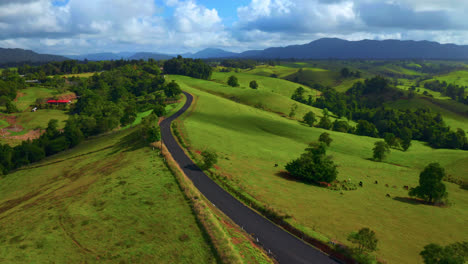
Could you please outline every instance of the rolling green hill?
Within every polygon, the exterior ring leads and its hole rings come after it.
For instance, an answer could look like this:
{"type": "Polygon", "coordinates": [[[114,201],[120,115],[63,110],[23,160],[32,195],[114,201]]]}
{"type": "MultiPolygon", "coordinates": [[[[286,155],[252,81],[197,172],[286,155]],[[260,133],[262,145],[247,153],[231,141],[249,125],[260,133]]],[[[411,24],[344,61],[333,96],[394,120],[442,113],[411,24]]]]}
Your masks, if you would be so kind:
{"type": "Polygon", "coordinates": [[[334,240],[350,245],[346,238],[349,233],[363,227],[369,227],[376,232],[379,242],[378,256],[389,263],[417,263],[422,261],[419,254],[424,245],[433,242],[445,244],[466,239],[468,233],[464,227],[468,219],[468,212],[465,206],[468,201],[466,191],[451,183],[445,183],[449,193],[450,206],[444,208],[417,204],[408,199],[408,193],[402,186],[408,185],[413,187],[417,185],[419,172],[429,163],[437,161],[454,177],[468,180],[468,152],[456,150],[432,149],[419,142],[413,142],[413,146],[406,152],[393,150],[386,161],[381,163],[371,161],[373,144],[380,139],[371,138],[328,131],[333,141],[328,152],[338,166],[340,180],[349,180],[356,183],[362,180],[364,187],[354,191],[339,192],[304,184],[284,177],[282,172],[286,163],[299,156],[310,141],[315,141],[324,130],[305,126],[295,121],[284,118],[274,113],[263,111],[205,92],[212,89],[231,89],[223,86],[212,87],[211,82],[177,77],[176,80],[183,80],[181,87],[197,97],[193,112],[187,115],[181,128],[193,152],[209,149],[214,150],[220,157],[216,173],[223,175],[230,184],[248,196],[277,210],[293,216],[287,221],[309,234],[325,241],[334,240]],[[385,197],[388,193],[392,198],[385,197]],[[278,169],[273,165],[279,164],[278,169]]]}
{"type": "Polygon", "coordinates": [[[266,80],[275,84],[274,86],[263,86],[263,82],[259,81],[259,88],[255,90],[247,87],[249,81],[258,77],[246,74],[235,74],[239,77],[240,87],[232,87],[225,84],[221,80],[227,79],[231,75],[227,74],[225,75],[213,75],[224,79],[215,79],[215,81],[206,81],[183,76],[170,75],[169,78],[174,80],[184,89],[187,85],[215,94],[219,95],[225,98],[261,109],[268,110],[284,116],[288,115],[293,105],[297,105],[296,118],[301,119],[309,111],[314,112],[318,117],[322,116],[322,111],[323,110],[298,103],[290,98],[295,89],[300,85],[285,81],[280,79],[266,78],[266,80]]]}

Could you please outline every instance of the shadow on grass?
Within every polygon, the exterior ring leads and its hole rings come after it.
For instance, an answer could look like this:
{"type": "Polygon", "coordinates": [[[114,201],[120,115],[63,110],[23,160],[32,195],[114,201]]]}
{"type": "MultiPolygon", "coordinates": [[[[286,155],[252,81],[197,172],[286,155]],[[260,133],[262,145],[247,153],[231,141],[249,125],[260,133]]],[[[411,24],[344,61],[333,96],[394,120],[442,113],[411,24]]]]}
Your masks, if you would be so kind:
{"type": "Polygon", "coordinates": [[[283,179],[290,181],[303,183],[304,182],[300,181],[292,176],[291,175],[291,174],[286,171],[279,171],[275,173],[275,175],[283,179]]]}
{"type": "Polygon", "coordinates": [[[419,199],[407,197],[394,197],[393,199],[397,201],[398,201],[410,204],[417,205],[421,205],[419,204],[426,205],[434,205],[432,204],[427,202],[419,199]]]}
{"type": "Polygon", "coordinates": [[[116,143],[113,147],[113,151],[108,154],[112,155],[119,152],[125,152],[134,151],[144,147],[148,145],[148,144],[144,139],[141,134],[139,130],[136,130],[120,139],[120,141],[116,143]]]}

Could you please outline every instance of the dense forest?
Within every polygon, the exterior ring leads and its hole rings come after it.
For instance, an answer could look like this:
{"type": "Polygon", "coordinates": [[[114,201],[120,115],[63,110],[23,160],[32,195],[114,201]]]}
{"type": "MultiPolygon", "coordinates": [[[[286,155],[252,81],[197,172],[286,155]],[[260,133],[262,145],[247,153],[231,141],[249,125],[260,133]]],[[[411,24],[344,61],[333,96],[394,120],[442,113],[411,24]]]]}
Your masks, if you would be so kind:
{"type": "Polygon", "coordinates": [[[168,74],[173,74],[189,76],[195,78],[208,80],[211,76],[212,72],[212,68],[201,60],[202,59],[198,59],[182,58],[181,56],[177,56],[179,57],[168,60],[164,62],[164,72],[168,74]]]}
{"type": "MultiPolygon", "coordinates": [[[[298,88],[292,96],[293,100],[323,109],[328,109],[334,113],[339,117],[346,117],[359,123],[355,130],[341,130],[342,125],[337,127],[343,132],[353,132],[359,135],[384,138],[390,134],[404,141],[408,138],[428,142],[431,147],[438,148],[463,149],[468,150],[468,143],[465,132],[461,129],[454,131],[446,126],[440,114],[433,113],[429,109],[403,110],[391,109],[384,107],[383,103],[389,100],[395,100],[403,97],[404,93],[391,85],[389,80],[382,77],[375,77],[361,82],[357,82],[345,93],[340,93],[331,88],[326,88],[322,90],[322,96],[318,98],[314,101],[311,96],[305,99],[304,92],[304,88],[298,88]]],[[[330,122],[323,121],[317,125],[327,129],[333,129],[334,125],[330,122]]]]}

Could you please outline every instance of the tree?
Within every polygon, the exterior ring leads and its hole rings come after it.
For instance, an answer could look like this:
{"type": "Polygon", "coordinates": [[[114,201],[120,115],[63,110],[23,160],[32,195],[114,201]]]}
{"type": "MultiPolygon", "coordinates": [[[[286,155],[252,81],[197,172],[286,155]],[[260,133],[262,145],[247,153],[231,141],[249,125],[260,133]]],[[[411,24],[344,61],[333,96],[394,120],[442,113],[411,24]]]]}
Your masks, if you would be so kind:
{"type": "Polygon", "coordinates": [[[326,129],[328,130],[332,127],[332,123],[329,118],[329,114],[327,108],[323,109],[323,115],[320,120],[318,126],[320,128],[326,129]]]}
{"type": "Polygon", "coordinates": [[[208,150],[204,150],[201,154],[203,159],[203,163],[202,168],[206,170],[212,168],[217,162],[217,157],[216,153],[208,150]]]}
{"type": "Polygon", "coordinates": [[[371,123],[365,120],[359,120],[356,129],[356,134],[359,135],[372,137],[376,137],[378,136],[378,132],[377,129],[374,124],[371,123]]]}
{"type": "Polygon", "coordinates": [[[379,142],[375,142],[373,150],[373,156],[374,160],[378,161],[382,161],[390,151],[390,149],[388,145],[383,141],[377,141],[379,142]]]}
{"type": "Polygon", "coordinates": [[[182,93],[182,91],[179,85],[173,80],[171,82],[165,86],[164,91],[165,95],[169,98],[174,98],[180,94],[182,93]]]}
{"type": "Polygon", "coordinates": [[[285,166],[285,169],[290,173],[292,177],[307,183],[314,182],[316,183],[321,182],[327,182],[329,183],[335,180],[337,176],[336,166],[329,156],[326,156],[326,145],[323,143],[312,143],[298,159],[292,161],[285,166]]]}
{"type": "Polygon", "coordinates": [[[161,139],[160,128],[158,124],[157,123],[158,118],[156,114],[153,113],[148,116],[144,118],[143,119],[141,123],[141,131],[146,142],[150,143],[159,141],[161,139]]]}
{"type": "Polygon", "coordinates": [[[330,136],[330,134],[326,132],[322,133],[319,137],[319,142],[323,142],[324,143],[328,146],[330,146],[330,145],[333,140],[330,136]]]}
{"type": "Polygon", "coordinates": [[[289,117],[292,118],[296,115],[296,111],[298,107],[298,106],[295,102],[291,107],[290,114],[289,112],[289,117]]]}
{"type": "Polygon", "coordinates": [[[400,144],[398,138],[392,133],[385,133],[384,137],[385,141],[389,147],[393,147],[398,148],[400,144]]]}
{"type": "Polygon", "coordinates": [[[304,97],[305,89],[302,87],[298,87],[295,91],[291,97],[291,99],[292,99],[299,102],[304,103],[306,102],[306,99],[304,97]]]}
{"type": "Polygon", "coordinates": [[[448,196],[445,185],[442,182],[442,180],[445,176],[445,170],[441,167],[439,163],[431,163],[420,173],[419,182],[419,186],[410,189],[409,195],[418,197],[428,202],[432,203],[440,201],[448,196]]]}
{"type": "Polygon", "coordinates": [[[312,111],[310,111],[304,115],[303,119],[304,123],[305,123],[311,127],[312,127],[316,120],[315,115],[312,111]]]}
{"type": "Polygon", "coordinates": [[[468,242],[458,242],[449,245],[445,247],[443,247],[437,244],[432,243],[425,246],[423,251],[420,252],[425,264],[461,264],[465,263],[465,259],[468,258],[468,242]]]}
{"type": "Polygon", "coordinates": [[[403,127],[400,132],[401,144],[401,148],[402,146],[403,151],[405,151],[411,146],[412,134],[412,130],[407,127],[403,127]]]}
{"type": "Polygon", "coordinates": [[[348,237],[348,240],[353,243],[358,245],[358,248],[357,248],[360,253],[367,251],[371,252],[376,250],[377,248],[378,239],[376,237],[375,232],[371,230],[368,228],[361,228],[357,233],[355,232],[351,233],[348,237]]]}
{"type": "Polygon", "coordinates": [[[256,81],[254,80],[250,82],[249,87],[253,89],[257,89],[258,87],[258,85],[256,81]]]}
{"type": "Polygon", "coordinates": [[[229,77],[228,82],[227,82],[229,86],[236,87],[240,86],[239,85],[238,80],[236,76],[233,75],[229,77]]]}
{"type": "Polygon", "coordinates": [[[13,113],[18,112],[18,110],[15,104],[10,101],[7,101],[5,105],[6,107],[6,112],[9,113],[13,113]]]}
{"type": "Polygon", "coordinates": [[[349,75],[350,77],[350,71],[349,69],[345,67],[346,68],[342,68],[340,72],[340,73],[342,77],[347,78],[349,75]]]}

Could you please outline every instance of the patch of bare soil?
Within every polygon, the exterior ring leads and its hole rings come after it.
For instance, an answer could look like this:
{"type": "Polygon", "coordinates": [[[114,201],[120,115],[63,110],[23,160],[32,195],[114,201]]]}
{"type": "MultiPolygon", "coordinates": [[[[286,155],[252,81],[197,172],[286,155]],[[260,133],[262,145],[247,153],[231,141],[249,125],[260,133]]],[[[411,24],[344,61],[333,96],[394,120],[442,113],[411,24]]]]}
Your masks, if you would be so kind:
{"type": "Polygon", "coordinates": [[[69,93],[71,94],[67,94],[59,96],[58,95],[58,100],[72,100],[70,101],[77,99],[77,97],[75,93],[69,93]]]}
{"type": "Polygon", "coordinates": [[[17,116],[13,116],[2,114],[0,114],[0,119],[2,119],[9,123],[10,125],[11,126],[15,124],[16,124],[16,122],[17,116]]]}
{"type": "MultiPolygon", "coordinates": [[[[27,133],[23,135],[11,136],[7,137],[10,139],[25,141],[26,140],[33,140],[39,138],[45,131],[46,130],[42,130],[38,129],[39,130],[34,130],[30,131],[27,133]]],[[[21,128],[20,132],[22,130],[21,128]]]]}
{"type": "Polygon", "coordinates": [[[19,98],[24,96],[27,94],[18,91],[17,94],[17,95],[14,101],[17,102],[19,98]]]}

